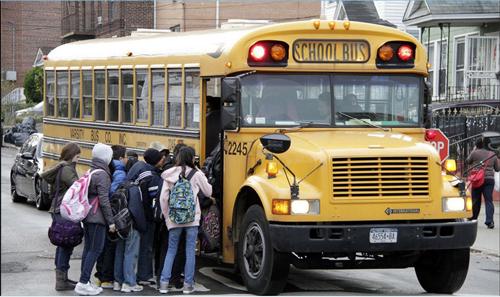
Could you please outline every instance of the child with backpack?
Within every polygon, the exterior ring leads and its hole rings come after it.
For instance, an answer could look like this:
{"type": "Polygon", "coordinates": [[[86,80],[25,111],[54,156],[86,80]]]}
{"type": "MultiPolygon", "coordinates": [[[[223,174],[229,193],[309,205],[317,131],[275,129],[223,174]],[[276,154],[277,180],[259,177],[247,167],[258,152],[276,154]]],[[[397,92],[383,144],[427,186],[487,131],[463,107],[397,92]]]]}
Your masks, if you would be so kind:
{"type": "Polygon", "coordinates": [[[113,156],[113,152],[110,146],[101,143],[97,143],[92,150],[91,177],[88,186],[88,201],[92,207],[83,221],[84,229],[84,246],[81,263],[81,274],[80,279],[75,288],[75,292],[80,295],[99,295],[103,289],[90,282],[91,273],[96,262],[103,250],[107,231],[115,232],[115,226],[109,200],[109,191],[111,184],[111,176],[109,166],[113,156]]]}
{"type": "MultiPolygon", "coordinates": [[[[80,147],[74,143],[68,143],[63,148],[61,152],[58,164],[41,174],[41,178],[45,179],[51,186],[52,203],[49,212],[51,213],[53,221],[51,228],[58,228],[54,225],[58,224],[62,226],[73,223],[65,220],[61,217],[60,210],[60,206],[62,201],[63,195],[78,177],[76,170],[76,164],[79,158],[81,151],[80,147]]],[[[68,271],[70,267],[70,259],[74,246],[64,246],[57,246],[55,255],[56,277],[55,287],[56,291],[73,290],[77,282],[68,279],[68,271]]],[[[81,232],[79,236],[81,243],[81,232]]],[[[68,230],[63,227],[62,230],[68,230]]]]}
{"type": "Polygon", "coordinates": [[[159,289],[160,293],[164,294],[168,292],[168,286],[171,275],[173,263],[176,255],[180,236],[182,232],[186,232],[186,261],[184,273],[185,278],[184,283],[183,293],[188,294],[194,292],[195,254],[196,239],[197,239],[201,213],[200,205],[196,195],[201,191],[205,196],[210,197],[212,193],[212,187],[203,173],[195,167],[195,152],[193,148],[187,146],[180,149],[176,159],[176,165],[162,173],[161,177],[164,181],[160,197],[161,207],[169,232],[169,241],[167,254],[161,275],[159,289]]]}

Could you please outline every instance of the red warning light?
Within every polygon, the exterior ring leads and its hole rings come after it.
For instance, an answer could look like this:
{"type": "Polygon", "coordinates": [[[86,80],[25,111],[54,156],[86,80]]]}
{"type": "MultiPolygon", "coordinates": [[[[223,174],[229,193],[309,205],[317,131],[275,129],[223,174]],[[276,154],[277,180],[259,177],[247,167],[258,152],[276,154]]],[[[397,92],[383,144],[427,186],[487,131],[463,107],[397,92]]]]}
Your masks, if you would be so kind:
{"type": "Polygon", "coordinates": [[[413,50],[410,46],[406,45],[403,45],[399,47],[398,51],[397,55],[398,54],[399,59],[405,62],[409,60],[413,57],[413,50]]]}

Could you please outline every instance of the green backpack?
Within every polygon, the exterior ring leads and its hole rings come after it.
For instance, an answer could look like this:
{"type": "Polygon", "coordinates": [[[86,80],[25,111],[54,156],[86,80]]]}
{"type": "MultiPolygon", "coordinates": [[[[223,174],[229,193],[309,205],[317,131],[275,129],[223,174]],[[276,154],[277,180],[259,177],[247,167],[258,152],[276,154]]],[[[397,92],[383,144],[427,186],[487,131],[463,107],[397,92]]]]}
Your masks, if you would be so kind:
{"type": "Polygon", "coordinates": [[[193,168],[186,178],[180,173],[178,181],[174,185],[170,192],[169,199],[169,217],[172,222],[176,224],[187,224],[193,222],[195,219],[196,202],[194,194],[191,185],[190,180],[197,170],[193,168]]]}

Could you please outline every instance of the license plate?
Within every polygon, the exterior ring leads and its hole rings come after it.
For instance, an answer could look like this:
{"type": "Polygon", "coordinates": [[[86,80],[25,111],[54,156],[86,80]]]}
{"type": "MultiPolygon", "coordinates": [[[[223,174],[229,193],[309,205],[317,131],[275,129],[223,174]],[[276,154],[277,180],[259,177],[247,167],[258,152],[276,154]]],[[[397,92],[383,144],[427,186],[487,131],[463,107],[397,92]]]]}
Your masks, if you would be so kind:
{"type": "Polygon", "coordinates": [[[397,241],[398,230],[394,228],[374,228],[370,229],[370,239],[369,237],[370,243],[396,243],[397,241]]]}

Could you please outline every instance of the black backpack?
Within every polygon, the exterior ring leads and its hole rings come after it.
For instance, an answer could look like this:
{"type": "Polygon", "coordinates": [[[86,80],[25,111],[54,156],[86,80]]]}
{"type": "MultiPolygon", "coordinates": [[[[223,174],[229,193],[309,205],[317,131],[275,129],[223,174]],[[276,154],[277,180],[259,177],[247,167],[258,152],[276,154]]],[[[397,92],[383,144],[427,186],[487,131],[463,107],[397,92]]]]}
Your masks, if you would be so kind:
{"type": "Polygon", "coordinates": [[[117,233],[120,238],[125,239],[129,236],[131,229],[133,225],[133,221],[132,217],[128,208],[129,194],[129,188],[136,185],[130,182],[123,182],[118,188],[111,196],[110,203],[117,233]]]}

